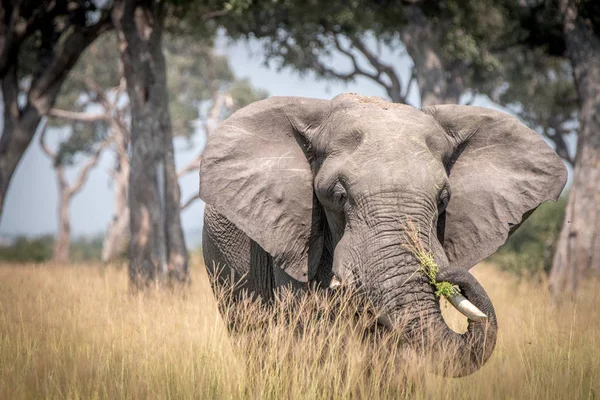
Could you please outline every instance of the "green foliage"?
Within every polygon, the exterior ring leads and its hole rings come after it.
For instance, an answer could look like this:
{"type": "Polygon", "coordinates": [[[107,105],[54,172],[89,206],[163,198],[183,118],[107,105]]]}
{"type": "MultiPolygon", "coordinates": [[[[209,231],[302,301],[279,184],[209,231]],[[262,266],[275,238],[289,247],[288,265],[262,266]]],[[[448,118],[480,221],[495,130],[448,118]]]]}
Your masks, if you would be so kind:
{"type": "Polygon", "coordinates": [[[524,52],[521,48],[515,48],[506,52],[502,57],[507,87],[492,98],[501,104],[508,105],[520,105],[519,117],[530,126],[540,125],[544,127],[551,127],[554,120],[567,120],[576,118],[577,102],[578,100],[572,77],[572,70],[566,61],[557,57],[547,56],[539,49],[524,52]]]}
{"type": "MultiPolygon", "coordinates": [[[[53,256],[53,250],[55,239],[53,235],[44,235],[39,237],[31,238],[23,236],[17,237],[12,245],[8,246],[0,246],[0,261],[20,263],[31,262],[43,262],[50,261],[53,256]]],[[[96,236],[92,237],[79,237],[71,241],[71,262],[98,261],[101,259],[101,253],[103,241],[103,236],[96,236]]]]}
{"type": "Polygon", "coordinates": [[[469,86],[478,90],[482,87],[499,82],[498,74],[501,67],[501,63],[494,50],[503,44],[507,39],[507,34],[513,31],[516,22],[506,18],[506,10],[502,2],[494,0],[455,0],[442,2],[425,2],[421,7],[424,14],[432,21],[439,39],[442,51],[440,55],[446,66],[462,65],[460,78],[469,86]]]}
{"type": "Polygon", "coordinates": [[[267,91],[260,89],[256,88],[246,79],[241,79],[233,82],[229,87],[228,92],[232,99],[234,104],[234,110],[242,108],[248,105],[253,102],[261,100],[267,98],[269,94],[267,91]]]}
{"type": "Polygon", "coordinates": [[[556,202],[545,202],[516,230],[508,240],[489,260],[501,268],[521,277],[527,277],[549,272],[551,267],[553,255],[565,215],[566,198],[562,197],[556,202]]]}
{"type": "Polygon", "coordinates": [[[452,283],[445,281],[437,282],[437,275],[439,272],[439,267],[435,261],[433,253],[425,249],[420,239],[420,234],[412,224],[408,224],[410,230],[408,234],[409,243],[407,246],[409,250],[413,253],[419,264],[419,268],[415,272],[423,273],[428,279],[430,284],[437,289],[435,293],[437,297],[450,297],[457,293],[457,290],[452,283]]]}
{"type": "Polygon", "coordinates": [[[225,56],[217,55],[214,51],[212,37],[200,38],[189,36],[183,36],[167,35],[163,41],[163,45],[167,66],[167,78],[173,135],[189,137],[194,131],[192,121],[198,118],[199,107],[203,102],[212,100],[212,91],[219,90],[229,82],[235,79],[225,56]]]}
{"type": "Polygon", "coordinates": [[[407,21],[403,6],[392,3],[387,7],[375,2],[362,0],[344,1],[328,1],[306,0],[302,1],[284,0],[272,1],[271,0],[256,1],[240,15],[229,15],[219,22],[233,38],[248,37],[263,38],[267,60],[281,68],[289,66],[301,72],[312,71],[318,58],[331,54],[333,50],[333,35],[359,35],[369,31],[375,31],[391,41],[397,38],[397,32],[401,25],[407,21]],[[390,29],[393,20],[395,27],[390,29]]]}
{"type": "Polygon", "coordinates": [[[104,237],[101,234],[96,236],[88,237],[79,237],[71,241],[71,262],[101,261],[101,255],[104,237]]]}
{"type": "MultiPolygon", "coordinates": [[[[469,86],[489,85],[491,80],[497,83],[500,63],[494,50],[508,39],[517,22],[506,18],[507,12],[504,3],[492,0],[473,0],[441,2],[433,1],[404,2],[356,0],[350,1],[278,0],[274,1],[256,1],[239,17],[229,15],[220,22],[232,37],[263,37],[267,60],[282,68],[290,66],[302,73],[312,71],[328,79],[334,78],[329,73],[314,68],[318,61],[336,52],[335,37],[358,38],[374,37],[381,44],[389,45],[393,51],[402,48],[401,36],[409,24],[413,23],[417,17],[422,15],[432,22],[434,38],[433,48],[439,47],[439,56],[447,66],[462,65],[460,79],[469,86]]],[[[344,79],[353,79],[354,75],[347,75],[344,79]]]]}
{"type": "MultiPolygon", "coordinates": [[[[86,77],[90,79],[101,88],[111,88],[117,86],[120,78],[119,65],[119,54],[116,33],[111,31],[106,33],[98,38],[89,46],[86,49],[78,60],[73,69],[63,84],[56,103],[56,108],[64,109],[74,111],[85,111],[86,107],[98,101],[95,91],[91,91],[85,81],[86,77]]],[[[59,119],[55,122],[62,124],[69,124],[70,121],[59,119]]]]}
{"type": "Polygon", "coordinates": [[[436,288],[436,292],[435,293],[437,297],[449,297],[453,295],[457,292],[455,287],[449,282],[444,281],[440,282],[437,281],[437,275],[439,271],[439,267],[433,257],[433,253],[428,253],[416,251],[415,255],[421,265],[419,271],[426,275],[430,284],[436,288]]]}
{"type": "Polygon", "coordinates": [[[46,235],[35,238],[19,237],[15,239],[14,245],[8,246],[4,246],[0,247],[0,260],[5,261],[18,263],[25,262],[42,262],[50,260],[53,254],[54,237],[51,235],[46,235]]]}
{"type": "MultiPolygon", "coordinates": [[[[267,92],[254,89],[247,80],[238,81],[234,75],[225,56],[217,54],[214,49],[214,32],[201,36],[186,34],[166,34],[163,39],[163,47],[167,68],[167,79],[173,136],[190,137],[195,131],[193,121],[199,118],[199,111],[203,105],[213,100],[213,93],[227,91],[231,97],[236,108],[244,106],[253,101],[267,97],[267,92]]],[[[98,89],[103,89],[105,95],[110,101],[114,100],[108,92],[119,84],[119,55],[116,35],[110,32],[95,41],[84,53],[63,86],[56,107],[70,111],[85,112],[103,112],[97,90],[90,90],[89,81],[98,89]]],[[[56,164],[71,164],[78,152],[90,152],[96,143],[108,134],[108,127],[105,121],[89,122],[81,122],[58,118],[53,118],[50,122],[53,127],[66,127],[72,130],[70,137],[61,144],[56,164]]],[[[120,103],[126,103],[126,99],[122,98],[120,103]]]]}
{"type": "MultiPolygon", "coordinates": [[[[85,81],[90,80],[100,88],[108,89],[117,86],[119,82],[119,69],[117,41],[115,32],[108,32],[96,40],[92,45],[88,46],[61,87],[61,91],[57,99],[55,108],[78,112],[99,112],[99,103],[98,93],[85,81]]],[[[70,134],[67,139],[60,143],[54,165],[70,165],[74,164],[79,153],[90,154],[95,150],[95,145],[106,138],[108,131],[108,124],[104,121],[85,122],[53,117],[48,120],[48,127],[61,128],[70,130],[70,134]]]]}

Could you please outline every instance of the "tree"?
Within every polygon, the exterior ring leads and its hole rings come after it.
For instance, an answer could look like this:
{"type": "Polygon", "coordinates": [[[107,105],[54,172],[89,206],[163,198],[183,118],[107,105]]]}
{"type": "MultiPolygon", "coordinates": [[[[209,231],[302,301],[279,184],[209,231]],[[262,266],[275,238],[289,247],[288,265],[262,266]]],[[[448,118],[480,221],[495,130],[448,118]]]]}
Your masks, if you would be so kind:
{"type": "Polygon", "coordinates": [[[113,4],[112,20],[118,34],[121,59],[131,111],[131,165],[129,195],[131,234],[129,275],[131,279],[131,286],[134,291],[166,278],[171,282],[185,283],[189,279],[187,254],[180,219],[180,195],[175,168],[172,135],[172,124],[169,111],[166,64],[162,48],[162,40],[166,28],[175,26],[179,33],[188,30],[197,34],[211,32],[211,27],[203,22],[212,17],[245,6],[245,2],[208,1],[198,2],[185,1],[117,0],[113,4]]]}
{"type": "Polygon", "coordinates": [[[411,88],[416,87],[419,92],[421,106],[439,103],[457,103],[468,94],[474,95],[482,84],[496,77],[499,64],[492,51],[497,38],[503,31],[501,13],[492,1],[470,1],[455,3],[421,1],[377,2],[363,0],[351,2],[332,1],[325,4],[309,1],[281,1],[250,8],[240,19],[230,17],[222,23],[232,37],[258,37],[264,40],[266,60],[281,67],[291,67],[303,73],[310,71],[325,79],[355,80],[358,76],[369,79],[382,87],[392,102],[407,102],[411,88]],[[403,59],[413,61],[411,71],[404,80],[395,60],[385,61],[384,53],[393,54],[398,62],[403,59]],[[341,55],[349,60],[350,68],[345,70],[332,67],[330,61],[331,54],[341,55]]]}
{"type": "Polygon", "coordinates": [[[561,292],[564,288],[575,293],[580,279],[591,273],[600,275],[600,122],[597,117],[600,113],[600,8],[597,3],[584,1],[580,2],[561,0],[559,5],[563,21],[563,33],[566,46],[566,54],[571,64],[579,102],[579,127],[577,155],[575,161],[572,185],[566,210],[566,214],[554,259],[551,275],[551,284],[554,292],[561,292]]]}
{"type": "MultiPolygon", "coordinates": [[[[105,262],[112,260],[124,251],[123,245],[129,241],[129,208],[127,202],[129,171],[130,110],[119,60],[115,54],[117,49],[116,35],[107,34],[91,45],[76,65],[63,86],[63,90],[57,100],[57,107],[51,110],[50,115],[59,116],[81,135],[86,135],[79,128],[83,122],[88,129],[93,124],[99,129],[104,129],[104,134],[113,138],[110,149],[114,154],[115,166],[110,170],[114,188],[114,211],[104,239],[101,259],[105,262]]],[[[168,69],[168,80],[169,106],[172,116],[174,136],[190,137],[196,131],[192,122],[199,118],[203,121],[202,128],[206,135],[228,112],[267,95],[256,90],[245,81],[236,80],[225,57],[215,53],[212,37],[199,38],[186,34],[182,35],[166,35],[163,45],[168,69]]],[[[179,176],[198,170],[199,157],[178,172],[179,176]]],[[[192,204],[198,197],[194,196],[181,205],[182,209],[192,204]]],[[[73,151],[84,150],[73,147],[73,151]]],[[[85,144],[85,140],[78,143],[85,144]]]]}
{"type": "MultiPolygon", "coordinates": [[[[59,230],[54,244],[53,259],[56,262],[65,263],[70,261],[70,245],[71,235],[70,212],[70,205],[73,197],[81,191],[85,184],[91,171],[97,164],[103,150],[107,147],[110,142],[108,138],[103,140],[98,144],[94,146],[87,143],[84,145],[77,143],[73,144],[72,142],[80,142],[87,139],[81,136],[71,136],[60,144],[59,149],[56,151],[50,149],[45,140],[47,130],[43,126],[40,136],[40,144],[43,151],[52,161],[57,176],[59,200],[58,210],[59,230]],[[85,149],[89,154],[89,159],[78,172],[77,177],[73,183],[69,183],[65,171],[66,167],[73,163],[73,158],[77,152],[72,150],[73,148],[80,149],[85,149]]],[[[97,142],[93,138],[90,142],[97,142]]]]}
{"type": "MultiPolygon", "coordinates": [[[[75,112],[53,109],[50,115],[59,116],[68,120],[96,124],[97,120],[105,123],[99,124],[104,133],[112,138],[112,151],[114,155],[114,166],[109,172],[113,180],[114,192],[113,214],[105,234],[102,247],[101,258],[103,262],[107,262],[115,258],[124,251],[129,237],[129,208],[127,202],[127,196],[129,176],[129,153],[128,155],[130,133],[127,124],[128,117],[127,103],[123,101],[124,83],[122,79],[119,85],[107,88],[100,85],[97,80],[97,76],[92,73],[82,76],[74,76],[73,80],[80,83],[79,90],[75,90],[71,95],[87,96],[88,101],[86,105],[88,109],[94,106],[101,108],[102,112],[75,112]]],[[[90,58],[86,66],[97,65],[100,58],[90,58]]],[[[84,68],[90,72],[90,68],[84,68]]]]}
{"type": "Polygon", "coordinates": [[[107,136],[111,138],[108,148],[114,153],[115,159],[114,167],[109,171],[113,179],[114,191],[114,213],[104,238],[101,256],[105,262],[124,250],[123,245],[129,235],[129,209],[127,205],[127,187],[129,176],[129,163],[128,146],[129,136],[127,102],[123,95],[124,83],[120,76],[119,59],[118,61],[116,35],[109,33],[104,35],[87,48],[70,73],[63,85],[55,107],[49,111],[51,127],[72,130],[71,138],[67,142],[68,146],[62,146],[61,150],[72,158],[74,154],[85,151],[91,146],[98,144],[93,142],[107,136]]]}
{"type": "Polygon", "coordinates": [[[557,293],[575,293],[579,282],[586,276],[600,273],[600,209],[597,204],[600,197],[600,125],[596,118],[600,105],[600,68],[597,64],[600,60],[600,8],[595,2],[563,0],[535,0],[522,2],[508,1],[509,18],[519,22],[519,26],[513,33],[520,38],[512,43],[506,54],[514,59],[515,52],[530,62],[518,74],[508,74],[508,81],[514,80],[512,85],[515,89],[509,95],[521,109],[521,114],[546,132],[556,144],[557,151],[573,166],[573,178],[561,231],[554,255],[550,275],[551,289],[557,293]],[[576,154],[566,154],[564,139],[571,134],[577,134],[577,145],[576,154]]]}
{"type": "Polygon", "coordinates": [[[105,2],[67,0],[63,1],[33,3],[25,0],[3,1],[0,7],[0,78],[2,82],[3,114],[4,119],[2,136],[0,140],[0,216],[1,216],[6,195],[13,174],[25,151],[33,139],[41,119],[52,107],[67,75],[85,48],[104,32],[111,29],[112,25],[107,11],[104,7],[105,2]]]}
{"type": "Polygon", "coordinates": [[[180,193],[175,170],[171,120],[169,115],[165,59],[161,48],[166,12],[165,2],[118,0],[113,5],[112,19],[118,34],[121,59],[131,111],[131,147],[129,201],[131,232],[129,273],[132,290],[136,291],[166,278],[171,282],[185,283],[188,279],[188,256],[185,246],[179,211],[180,193]]]}
{"type": "Polygon", "coordinates": [[[520,45],[516,45],[499,56],[502,66],[503,84],[496,88],[492,88],[488,94],[493,101],[509,109],[531,128],[541,133],[554,143],[555,149],[564,161],[573,166],[575,161],[575,151],[567,143],[577,135],[578,125],[577,120],[578,98],[573,79],[570,63],[565,58],[547,54],[539,48],[530,49],[520,45]]]}

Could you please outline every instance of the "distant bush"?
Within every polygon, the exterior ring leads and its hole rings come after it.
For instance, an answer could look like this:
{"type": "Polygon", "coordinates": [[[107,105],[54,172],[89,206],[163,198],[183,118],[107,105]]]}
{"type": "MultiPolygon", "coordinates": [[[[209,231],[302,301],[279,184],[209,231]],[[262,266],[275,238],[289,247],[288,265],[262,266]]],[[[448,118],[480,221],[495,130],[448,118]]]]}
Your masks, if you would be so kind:
{"type": "MultiPolygon", "coordinates": [[[[0,246],[0,260],[4,261],[21,263],[32,262],[43,262],[51,260],[53,256],[54,239],[54,235],[45,235],[36,237],[28,237],[22,236],[15,239],[13,244],[6,246],[0,246]]],[[[76,238],[71,241],[71,261],[76,262],[99,261],[101,256],[103,237],[100,235],[92,237],[80,237],[76,238]]]]}
{"type": "Polygon", "coordinates": [[[565,214],[566,198],[561,198],[556,202],[547,202],[541,205],[515,232],[508,240],[489,260],[494,263],[502,269],[513,273],[519,276],[530,276],[549,272],[551,267],[553,257],[565,214]]]}
{"type": "Polygon", "coordinates": [[[103,236],[101,235],[90,237],[79,237],[71,241],[71,262],[100,261],[103,243],[103,236]]]}
{"type": "Polygon", "coordinates": [[[43,262],[51,259],[53,254],[54,237],[51,235],[45,235],[34,238],[30,238],[23,236],[17,237],[12,245],[0,247],[0,260],[14,262],[43,262]]]}

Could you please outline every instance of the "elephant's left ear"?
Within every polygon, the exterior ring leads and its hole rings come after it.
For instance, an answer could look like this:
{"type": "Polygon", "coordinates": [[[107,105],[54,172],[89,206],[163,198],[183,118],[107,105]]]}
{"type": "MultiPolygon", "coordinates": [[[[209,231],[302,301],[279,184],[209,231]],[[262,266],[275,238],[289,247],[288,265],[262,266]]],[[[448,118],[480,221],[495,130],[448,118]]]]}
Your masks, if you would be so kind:
{"type": "Polygon", "coordinates": [[[567,171],[560,158],[539,135],[508,114],[480,107],[452,105],[426,107],[423,111],[433,116],[443,130],[451,145],[445,161],[449,175],[451,191],[451,198],[445,213],[440,219],[438,232],[451,265],[468,269],[497,250],[532,211],[544,201],[557,199],[566,183],[567,171]]]}

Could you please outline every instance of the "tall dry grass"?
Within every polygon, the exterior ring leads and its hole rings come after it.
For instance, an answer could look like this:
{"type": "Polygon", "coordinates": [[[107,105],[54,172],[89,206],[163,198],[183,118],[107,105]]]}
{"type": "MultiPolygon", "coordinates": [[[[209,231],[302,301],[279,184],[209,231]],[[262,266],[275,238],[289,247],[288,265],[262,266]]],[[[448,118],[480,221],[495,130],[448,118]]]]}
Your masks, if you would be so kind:
{"type": "MultiPolygon", "coordinates": [[[[482,370],[466,378],[449,379],[431,375],[419,359],[395,346],[395,335],[381,335],[377,341],[367,332],[371,317],[351,318],[356,306],[322,295],[309,296],[298,301],[284,299],[269,311],[252,304],[236,307],[236,333],[229,335],[218,311],[202,267],[193,267],[193,284],[185,294],[174,295],[161,292],[140,296],[128,296],[126,271],[92,266],[62,266],[2,265],[0,269],[0,399],[37,398],[123,398],[146,399],[224,398],[271,399],[304,398],[312,399],[365,398],[468,399],[472,398],[555,399],[596,398],[600,389],[600,285],[592,283],[579,300],[556,305],[550,302],[544,286],[526,282],[518,283],[486,264],[472,270],[488,291],[497,309],[500,331],[495,353],[482,370]]],[[[465,322],[444,306],[449,322],[457,328],[465,322]]]]}

